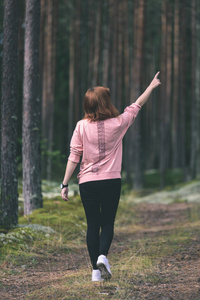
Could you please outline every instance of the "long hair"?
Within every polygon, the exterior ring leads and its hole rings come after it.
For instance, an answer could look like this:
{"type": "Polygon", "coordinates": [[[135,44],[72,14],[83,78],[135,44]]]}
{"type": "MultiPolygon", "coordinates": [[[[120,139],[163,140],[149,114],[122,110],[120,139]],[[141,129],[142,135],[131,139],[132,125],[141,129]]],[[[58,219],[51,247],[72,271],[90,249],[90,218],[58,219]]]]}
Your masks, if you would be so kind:
{"type": "Polygon", "coordinates": [[[110,118],[117,117],[119,114],[118,110],[113,105],[110,100],[110,91],[107,87],[98,86],[88,89],[89,90],[85,93],[83,106],[84,108],[85,114],[84,119],[88,119],[91,121],[96,121],[105,120],[110,118]]]}

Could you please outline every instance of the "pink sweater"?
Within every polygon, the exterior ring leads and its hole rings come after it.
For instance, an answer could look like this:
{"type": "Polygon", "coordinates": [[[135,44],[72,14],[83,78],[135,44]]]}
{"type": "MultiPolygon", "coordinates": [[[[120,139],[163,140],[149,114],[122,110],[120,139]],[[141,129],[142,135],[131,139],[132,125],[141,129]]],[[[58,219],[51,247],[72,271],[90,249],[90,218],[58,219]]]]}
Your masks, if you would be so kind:
{"type": "Polygon", "coordinates": [[[69,158],[72,162],[79,163],[81,155],[82,159],[78,176],[79,180],[79,184],[90,181],[102,180],[107,179],[121,178],[122,150],[122,140],[125,134],[137,115],[142,106],[134,103],[127,107],[122,114],[115,118],[112,118],[102,121],[91,122],[86,119],[80,120],[77,124],[72,137],[70,145],[70,153],[69,158]]]}

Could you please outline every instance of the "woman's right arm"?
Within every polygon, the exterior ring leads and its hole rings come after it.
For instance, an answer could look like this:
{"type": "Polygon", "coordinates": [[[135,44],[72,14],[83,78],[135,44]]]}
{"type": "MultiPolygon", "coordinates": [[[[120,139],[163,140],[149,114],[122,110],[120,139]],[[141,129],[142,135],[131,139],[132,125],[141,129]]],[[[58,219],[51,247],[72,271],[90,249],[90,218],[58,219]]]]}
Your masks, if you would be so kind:
{"type": "Polygon", "coordinates": [[[154,77],[151,83],[150,84],[141,96],[136,100],[135,104],[137,104],[141,106],[143,106],[147,101],[153,90],[154,89],[161,84],[160,79],[159,81],[158,76],[160,72],[157,72],[157,73],[154,77]]]}

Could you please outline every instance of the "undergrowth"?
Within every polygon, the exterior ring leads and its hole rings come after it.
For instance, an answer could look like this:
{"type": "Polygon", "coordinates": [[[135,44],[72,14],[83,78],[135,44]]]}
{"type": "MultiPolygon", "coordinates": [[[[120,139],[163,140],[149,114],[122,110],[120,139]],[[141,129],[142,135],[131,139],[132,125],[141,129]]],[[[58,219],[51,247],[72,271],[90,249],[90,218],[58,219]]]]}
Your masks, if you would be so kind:
{"type": "MultiPolygon", "coordinates": [[[[138,212],[140,206],[125,200],[127,195],[123,194],[120,203],[115,225],[115,237],[110,254],[110,260],[112,267],[113,277],[111,281],[99,284],[91,283],[91,271],[85,261],[85,267],[81,267],[71,272],[66,273],[66,276],[59,278],[59,282],[53,283],[49,282],[48,287],[46,286],[31,291],[26,295],[26,299],[103,299],[141,299],[132,297],[136,295],[141,285],[157,285],[160,283],[166,284],[167,279],[160,275],[159,263],[168,256],[181,256],[188,247],[199,238],[200,232],[200,215],[199,205],[194,206],[187,211],[184,222],[180,221],[165,230],[158,230],[150,232],[148,226],[142,223],[142,217],[138,212]]],[[[0,286],[3,276],[19,274],[23,268],[32,268],[39,263],[49,262],[48,258],[55,254],[72,254],[75,248],[87,251],[85,242],[86,232],[86,220],[80,196],[71,197],[67,203],[59,197],[50,198],[44,198],[44,207],[35,211],[29,216],[19,216],[19,225],[29,225],[29,227],[17,227],[12,229],[7,233],[0,234],[0,261],[1,265],[0,286]],[[38,224],[41,226],[37,228],[32,224],[38,224]]],[[[176,202],[178,206],[181,202],[176,202]]]]}

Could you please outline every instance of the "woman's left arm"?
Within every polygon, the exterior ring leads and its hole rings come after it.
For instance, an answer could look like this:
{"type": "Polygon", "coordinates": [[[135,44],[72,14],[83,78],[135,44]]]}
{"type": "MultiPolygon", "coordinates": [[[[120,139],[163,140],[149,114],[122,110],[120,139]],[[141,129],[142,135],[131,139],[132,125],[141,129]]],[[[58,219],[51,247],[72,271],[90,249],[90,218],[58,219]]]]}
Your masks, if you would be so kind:
{"type": "MultiPolygon", "coordinates": [[[[78,163],[74,162],[70,160],[68,160],[67,164],[64,178],[63,183],[65,185],[67,185],[76,167],[78,163]]],[[[68,187],[66,187],[61,190],[61,196],[63,200],[67,201],[69,200],[68,197],[68,187]]]]}

